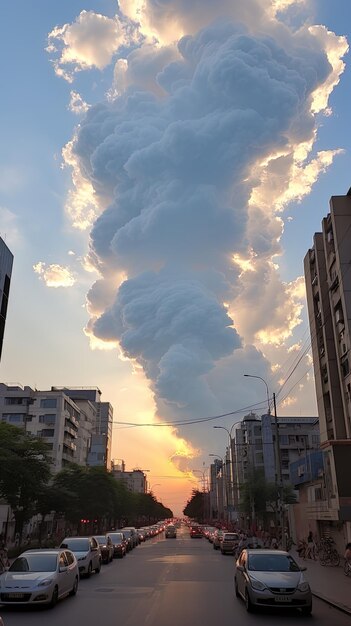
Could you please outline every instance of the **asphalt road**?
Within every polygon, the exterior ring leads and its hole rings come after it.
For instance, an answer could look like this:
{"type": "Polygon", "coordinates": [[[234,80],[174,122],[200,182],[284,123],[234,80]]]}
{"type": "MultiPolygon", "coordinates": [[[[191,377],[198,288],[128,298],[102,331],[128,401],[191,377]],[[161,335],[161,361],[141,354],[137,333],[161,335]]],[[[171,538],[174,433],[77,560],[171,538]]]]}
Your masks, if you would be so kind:
{"type": "Polygon", "coordinates": [[[6,626],[215,626],[219,623],[223,626],[260,626],[264,624],[268,626],[293,626],[307,622],[319,626],[350,626],[350,617],[314,598],[313,617],[303,617],[297,612],[288,613],[284,611],[247,614],[243,602],[235,598],[233,584],[234,565],[232,556],[223,556],[204,539],[190,539],[187,529],[182,528],[176,539],[165,539],[162,535],[141,545],[122,560],[115,560],[109,565],[103,566],[100,575],[93,574],[90,579],[81,579],[77,597],[61,600],[53,610],[34,609],[0,608],[6,626]]]}

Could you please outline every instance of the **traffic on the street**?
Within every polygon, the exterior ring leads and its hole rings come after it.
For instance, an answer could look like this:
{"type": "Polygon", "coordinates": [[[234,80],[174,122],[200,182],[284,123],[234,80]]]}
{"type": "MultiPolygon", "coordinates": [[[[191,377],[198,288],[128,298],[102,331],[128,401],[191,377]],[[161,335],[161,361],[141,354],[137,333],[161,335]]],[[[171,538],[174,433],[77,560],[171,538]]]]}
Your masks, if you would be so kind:
{"type": "MultiPolygon", "coordinates": [[[[240,573],[239,589],[245,587],[245,573],[233,554],[212,550],[213,544],[205,540],[206,534],[196,537],[191,533],[191,526],[183,523],[177,528],[176,536],[166,536],[165,527],[148,541],[142,541],[122,559],[108,559],[95,567],[95,573],[81,569],[79,584],[75,584],[78,561],[73,551],[75,541],[71,540],[69,549],[65,547],[66,539],[58,550],[41,550],[41,559],[47,559],[51,569],[45,576],[37,571],[27,576],[25,560],[35,571],[41,568],[37,551],[27,551],[15,568],[21,565],[23,572],[12,573],[13,580],[17,577],[17,587],[11,591],[20,598],[20,585],[24,582],[28,586],[27,593],[31,593],[30,585],[36,584],[33,595],[41,589],[42,598],[50,588],[48,608],[32,602],[11,602],[0,607],[0,613],[5,626],[95,626],[99,624],[106,626],[181,626],[211,626],[220,620],[222,626],[265,624],[281,626],[282,622],[294,626],[308,620],[311,596],[308,592],[308,569],[302,572],[292,556],[282,557],[282,551],[275,551],[272,557],[269,550],[242,549],[242,562],[254,553],[249,573],[252,580],[257,580],[255,598],[269,578],[274,578],[278,587],[282,584],[279,580],[288,577],[290,587],[301,587],[299,597],[307,597],[306,611],[302,611],[286,599],[292,590],[287,587],[275,590],[285,601],[277,602],[277,606],[259,606],[245,602],[245,592],[236,594],[236,581],[240,573]],[[51,594],[61,568],[68,587],[52,600],[51,594]],[[71,556],[71,568],[62,562],[62,558],[66,552],[71,556]],[[270,567],[276,570],[264,575],[261,570],[270,567]],[[55,569],[55,552],[58,553],[59,568],[55,569]]],[[[320,626],[346,626],[349,622],[349,616],[313,597],[313,621],[320,626]]],[[[10,592],[4,590],[7,575],[11,574],[16,559],[8,571],[1,575],[1,599],[9,597],[10,592]]],[[[93,538],[86,538],[91,546],[93,538]]]]}

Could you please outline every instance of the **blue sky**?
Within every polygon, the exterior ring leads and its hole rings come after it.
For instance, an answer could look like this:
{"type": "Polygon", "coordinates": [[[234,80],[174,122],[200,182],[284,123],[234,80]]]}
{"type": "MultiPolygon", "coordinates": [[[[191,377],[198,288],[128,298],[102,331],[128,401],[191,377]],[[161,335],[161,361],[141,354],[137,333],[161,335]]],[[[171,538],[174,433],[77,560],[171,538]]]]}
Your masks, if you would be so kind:
{"type": "MultiPolygon", "coordinates": [[[[269,368],[290,358],[287,349],[300,341],[306,328],[306,311],[296,312],[303,320],[279,346],[260,342],[254,321],[249,329],[243,320],[250,290],[248,285],[227,311],[233,316],[245,348],[243,354],[233,362],[226,348],[209,360],[210,347],[204,344],[190,359],[197,369],[193,384],[194,396],[190,400],[188,391],[179,399],[169,385],[178,370],[173,363],[184,363],[184,352],[172,347],[157,364],[148,347],[126,344],[124,329],[109,326],[111,319],[105,312],[89,334],[113,347],[118,339],[132,360],[120,359],[116,350],[91,349],[88,336],[82,330],[94,316],[85,307],[87,295],[97,277],[82,262],[87,253],[89,231],[74,228],[65,208],[69,191],[73,187],[70,167],[62,168],[62,148],[80,134],[75,129],[80,122],[90,138],[91,126],[69,110],[70,92],[74,90],[91,105],[106,101],[106,94],[111,87],[117,51],[103,69],[92,68],[77,72],[72,84],[55,74],[53,60],[58,57],[47,52],[48,34],[57,26],[72,25],[84,10],[114,19],[117,4],[112,0],[75,1],[56,3],[38,0],[33,4],[15,0],[6,4],[0,26],[3,63],[3,96],[1,105],[0,198],[0,232],[15,255],[10,302],[0,374],[2,382],[27,384],[42,389],[55,385],[100,386],[104,399],[113,402],[116,420],[150,422],[156,412],[160,418],[172,420],[186,416],[203,416],[203,403],[197,403],[195,390],[206,399],[210,414],[233,409],[262,400],[264,393],[253,385],[246,389],[239,378],[230,394],[227,388],[241,367],[252,367],[251,372],[268,377],[271,388],[278,387],[278,378],[269,368]],[[43,273],[32,268],[39,263],[68,268],[76,280],[71,287],[49,287],[43,273]],[[162,363],[163,375],[153,379],[151,372],[162,363]],[[248,354],[251,344],[258,352],[248,354]]],[[[303,274],[303,258],[328,209],[329,196],[346,193],[351,184],[349,116],[350,65],[346,54],[346,68],[329,98],[330,116],[319,115],[316,124],[318,134],[312,153],[342,149],[345,153],[335,155],[324,173],[320,172],[310,193],[299,202],[294,200],[284,208],[284,232],[281,238],[282,256],[274,257],[279,262],[281,282],[291,282],[303,274]]],[[[129,466],[150,466],[162,440],[164,448],[157,466],[151,468],[154,475],[174,473],[177,477],[192,457],[193,468],[206,461],[209,447],[225,445],[217,431],[215,441],[210,428],[197,426],[159,434],[160,428],[115,430],[114,456],[125,458],[129,466]]],[[[311,24],[323,24],[331,31],[350,39],[351,5],[345,0],[305,2],[303,12],[311,24]]],[[[292,415],[315,414],[314,385],[311,378],[291,404],[279,407],[281,412],[292,415]]],[[[136,248],[135,255],[119,253],[124,274],[132,279],[128,285],[130,299],[138,277],[136,268],[145,264],[145,268],[154,271],[156,260],[150,261],[150,250],[144,258],[136,248]]],[[[188,4],[174,1],[184,13],[183,32],[196,36],[196,15],[186,13],[188,4]]],[[[162,13],[156,29],[171,61],[175,59],[169,31],[165,31],[162,13]]],[[[276,323],[281,329],[284,325],[283,294],[277,300],[276,323]]],[[[121,297],[114,310],[114,316],[121,315],[123,303],[121,297]]],[[[104,285],[107,293],[110,287],[105,261],[104,285]]],[[[159,114],[165,120],[173,109],[164,107],[159,114]]],[[[207,267],[206,294],[213,288],[207,267]]],[[[147,39],[152,27],[145,21],[143,36],[147,39]]],[[[201,277],[199,281],[198,302],[203,301],[201,277]]],[[[178,506],[183,496],[173,495],[173,506],[178,506]]],[[[170,280],[163,274],[158,290],[170,280]]],[[[89,306],[98,305],[96,292],[89,306]]],[[[263,317],[267,308],[266,301],[261,303],[263,317]]],[[[175,387],[185,386],[180,377],[175,387]]],[[[136,69],[141,60],[132,60],[136,69]]],[[[134,40],[130,48],[141,45],[134,40]]],[[[230,427],[231,420],[220,422],[230,427]]],[[[201,338],[195,332],[197,346],[201,338]]],[[[204,248],[204,258],[211,254],[204,248]]]]}

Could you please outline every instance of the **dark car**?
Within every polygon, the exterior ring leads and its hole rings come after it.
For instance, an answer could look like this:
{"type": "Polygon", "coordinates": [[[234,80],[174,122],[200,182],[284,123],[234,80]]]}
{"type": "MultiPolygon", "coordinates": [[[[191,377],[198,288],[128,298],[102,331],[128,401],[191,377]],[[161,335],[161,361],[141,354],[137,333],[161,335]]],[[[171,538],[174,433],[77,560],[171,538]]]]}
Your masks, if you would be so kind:
{"type": "Polygon", "coordinates": [[[203,534],[201,528],[198,526],[191,526],[190,531],[190,537],[193,538],[202,538],[203,536],[203,534]]]}
{"type": "Polygon", "coordinates": [[[113,558],[122,558],[126,555],[127,551],[127,541],[123,533],[123,532],[112,531],[108,533],[113,545],[113,558]]]}
{"type": "Polygon", "coordinates": [[[111,538],[107,535],[96,535],[95,538],[99,545],[101,553],[103,563],[107,564],[111,562],[113,558],[114,550],[113,544],[111,538]]]}

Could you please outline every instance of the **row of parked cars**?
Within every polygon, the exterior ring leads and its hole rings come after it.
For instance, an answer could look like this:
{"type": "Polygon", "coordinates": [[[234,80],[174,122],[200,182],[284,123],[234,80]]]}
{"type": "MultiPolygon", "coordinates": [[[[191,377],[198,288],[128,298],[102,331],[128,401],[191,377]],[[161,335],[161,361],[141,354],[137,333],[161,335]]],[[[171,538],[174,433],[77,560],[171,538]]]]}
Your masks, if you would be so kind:
{"type": "Polygon", "coordinates": [[[34,549],[25,551],[15,559],[6,572],[0,575],[0,605],[36,605],[45,604],[51,607],[55,606],[58,600],[68,595],[72,596],[76,595],[81,576],[90,577],[93,572],[99,574],[103,563],[108,564],[115,558],[122,558],[143,541],[156,535],[164,530],[164,524],[159,524],[154,526],[141,529],[130,527],[114,530],[101,535],[89,536],[65,537],[58,548],[52,549],[34,549]]]}

